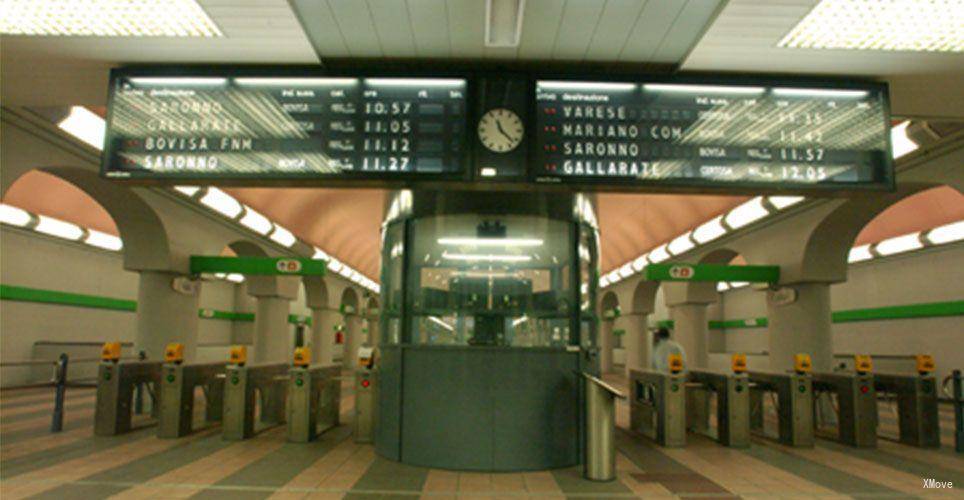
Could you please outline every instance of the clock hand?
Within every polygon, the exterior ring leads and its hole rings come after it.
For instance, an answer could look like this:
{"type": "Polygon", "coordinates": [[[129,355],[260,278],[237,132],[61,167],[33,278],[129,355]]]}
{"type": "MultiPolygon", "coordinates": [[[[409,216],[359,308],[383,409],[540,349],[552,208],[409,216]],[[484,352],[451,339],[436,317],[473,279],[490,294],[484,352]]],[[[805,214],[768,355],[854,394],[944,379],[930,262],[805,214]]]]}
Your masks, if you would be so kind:
{"type": "Polygon", "coordinates": [[[501,125],[501,122],[497,121],[496,120],[497,130],[510,141],[514,141],[514,139],[505,132],[501,125]]]}

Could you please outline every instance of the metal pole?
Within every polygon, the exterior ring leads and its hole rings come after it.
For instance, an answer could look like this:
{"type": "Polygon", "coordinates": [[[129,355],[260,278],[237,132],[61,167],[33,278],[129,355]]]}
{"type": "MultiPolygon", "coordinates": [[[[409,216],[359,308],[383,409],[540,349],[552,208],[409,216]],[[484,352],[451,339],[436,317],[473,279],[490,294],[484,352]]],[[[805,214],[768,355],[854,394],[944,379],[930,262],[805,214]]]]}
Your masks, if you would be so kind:
{"type": "MultiPolygon", "coordinates": [[[[144,384],[137,382],[135,390],[134,413],[139,415],[143,413],[143,390],[144,384]]],[[[147,359],[146,352],[142,350],[138,354],[138,360],[142,362],[147,359]]]]}
{"type": "Polygon", "coordinates": [[[964,394],[962,394],[962,373],[959,369],[953,371],[953,400],[955,415],[955,449],[957,453],[964,453],[964,394]]]}
{"type": "Polygon", "coordinates": [[[55,385],[56,389],[55,396],[55,405],[52,418],[51,428],[51,432],[61,432],[63,427],[64,400],[67,375],[67,369],[69,357],[66,353],[62,353],[59,358],[57,364],[55,385]]]}
{"type": "Polygon", "coordinates": [[[587,458],[585,468],[585,475],[589,480],[608,481],[615,479],[615,463],[616,457],[614,428],[615,424],[614,399],[611,393],[590,379],[585,380],[587,404],[587,458]]]}

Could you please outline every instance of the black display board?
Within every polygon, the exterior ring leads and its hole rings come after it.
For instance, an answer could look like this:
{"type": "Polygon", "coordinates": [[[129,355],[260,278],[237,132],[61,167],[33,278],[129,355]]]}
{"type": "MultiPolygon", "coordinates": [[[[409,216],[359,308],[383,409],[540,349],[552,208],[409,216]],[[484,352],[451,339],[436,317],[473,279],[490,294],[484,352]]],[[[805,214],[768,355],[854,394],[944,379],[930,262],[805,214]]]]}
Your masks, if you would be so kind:
{"type": "Polygon", "coordinates": [[[466,81],[462,79],[321,77],[309,76],[220,75],[162,76],[132,72],[112,75],[107,137],[103,163],[105,177],[163,180],[380,179],[465,179],[468,166],[466,158],[466,81]]]}
{"type": "Polygon", "coordinates": [[[530,180],[546,183],[581,184],[611,187],[677,186],[712,190],[721,188],[836,189],[892,188],[893,181],[886,88],[878,85],[815,86],[807,83],[780,85],[754,83],[716,84],[711,81],[687,82],[592,82],[540,80],[536,83],[535,138],[530,164],[530,180]]]}

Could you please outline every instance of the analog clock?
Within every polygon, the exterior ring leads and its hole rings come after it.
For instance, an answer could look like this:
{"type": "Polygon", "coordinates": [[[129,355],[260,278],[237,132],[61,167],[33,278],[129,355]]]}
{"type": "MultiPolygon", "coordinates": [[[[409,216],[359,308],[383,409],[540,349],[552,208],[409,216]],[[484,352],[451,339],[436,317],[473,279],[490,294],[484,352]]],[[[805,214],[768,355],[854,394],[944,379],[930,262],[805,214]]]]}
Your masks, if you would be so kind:
{"type": "Polygon", "coordinates": [[[503,153],[512,151],[521,143],[524,133],[522,121],[516,113],[504,108],[496,108],[486,112],[479,121],[478,130],[478,136],[483,145],[492,152],[503,153]]]}

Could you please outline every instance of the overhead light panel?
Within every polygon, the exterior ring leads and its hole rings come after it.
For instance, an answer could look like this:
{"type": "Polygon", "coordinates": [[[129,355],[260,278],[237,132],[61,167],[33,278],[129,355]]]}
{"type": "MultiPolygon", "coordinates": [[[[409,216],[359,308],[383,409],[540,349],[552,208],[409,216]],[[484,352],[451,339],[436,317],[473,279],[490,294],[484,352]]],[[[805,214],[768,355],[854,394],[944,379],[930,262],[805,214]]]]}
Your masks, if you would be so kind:
{"type": "Polygon", "coordinates": [[[341,276],[345,278],[350,280],[353,272],[355,271],[350,267],[346,265],[342,265],[341,269],[338,272],[341,276]]]}
{"type": "Polygon", "coordinates": [[[343,265],[341,262],[334,258],[330,258],[328,262],[327,267],[330,271],[337,273],[342,269],[343,265]]]}
{"type": "Polygon", "coordinates": [[[541,90],[568,90],[577,91],[581,90],[600,91],[632,91],[637,89],[638,85],[634,83],[600,82],[562,81],[539,81],[537,87],[541,90]]]}
{"type": "Polygon", "coordinates": [[[86,244],[100,248],[113,251],[118,251],[123,248],[122,239],[116,236],[92,229],[88,229],[88,233],[84,241],[86,244]]]}
{"type": "Polygon", "coordinates": [[[643,84],[644,91],[695,94],[719,94],[742,95],[757,95],[765,92],[765,88],[757,86],[730,86],[708,85],[672,84],[643,84]]]}
{"type": "Polygon", "coordinates": [[[905,121],[891,128],[891,142],[893,158],[897,159],[918,149],[918,144],[911,140],[907,134],[907,129],[911,121],[905,121]]]}
{"type": "Polygon", "coordinates": [[[185,185],[183,186],[175,186],[174,189],[180,193],[188,197],[193,197],[201,188],[197,186],[189,186],[185,185]]]}
{"type": "Polygon", "coordinates": [[[730,288],[727,282],[718,282],[717,285],[717,291],[720,292],[724,292],[728,290],[730,288]]]}
{"type": "Polygon", "coordinates": [[[241,213],[242,209],[242,205],[231,196],[218,188],[213,187],[209,187],[206,193],[200,200],[201,203],[229,218],[233,219],[241,213]]]}
{"type": "Polygon", "coordinates": [[[809,49],[836,49],[959,53],[964,51],[964,25],[962,21],[964,6],[960,0],[822,0],[778,43],[778,47],[809,49]]]}
{"type": "Polygon", "coordinates": [[[729,282],[729,285],[731,289],[741,288],[744,287],[749,286],[750,282],[729,282]]]}
{"type": "Polygon", "coordinates": [[[782,210],[796,204],[801,202],[807,198],[800,196],[771,196],[767,198],[771,205],[772,205],[779,210],[782,210]]]}
{"type": "Polygon", "coordinates": [[[296,237],[288,230],[280,225],[274,224],[274,229],[269,236],[270,239],[283,246],[288,247],[292,247],[297,241],[296,237]]]}
{"type": "Polygon", "coordinates": [[[329,258],[328,254],[319,248],[315,247],[314,249],[314,253],[312,257],[312,259],[317,260],[328,260],[329,258]]]}
{"type": "Polygon", "coordinates": [[[606,275],[606,277],[608,280],[610,284],[615,284],[621,281],[623,277],[619,274],[618,270],[614,270],[606,275]]]}
{"type": "Polygon", "coordinates": [[[635,271],[640,272],[644,269],[648,262],[647,259],[648,254],[644,254],[637,258],[632,262],[632,266],[635,271]]]}
{"type": "Polygon", "coordinates": [[[696,246],[691,239],[691,231],[679,236],[670,242],[667,247],[668,251],[673,255],[679,255],[692,249],[696,246]]]}
{"type": "Polygon", "coordinates": [[[930,230],[926,235],[926,239],[932,244],[939,245],[964,240],[964,221],[959,221],[953,223],[944,225],[930,230]]]}
{"type": "Polygon", "coordinates": [[[609,281],[607,277],[604,276],[599,279],[598,286],[600,288],[605,288],[610,285],[609,281]]]}
{"type": "Polygon", "coordinates": [[[663,244],[653,250],[649,254],[649,261],[654,264],[662,262],[669,259],[671,256],[667,250],[667,245],[663,244]]]}
{"type": "Polygon", "coordinates": [[[724,218],[726,225],[733,229],[738,229],[766,217],[769,213],[764,206],[762,197],[755,197],[730,211],[724,218]]]}
{"type": "Polygon", "coordinates": [[[222,32],[195,0],[0,0],[0,9],[4,13],[0,18],[0,33],[11,35],[125,37],[222,37],[222,32]]]}
{"type": "Polygon", "coordinates": [[[876,252],[882,255],[892,255],[922,248],[923,244],[920,239],[920,233],[912,233],[884,240],[876,244],[874,248],[876,252]]]}
{"type": "Polygon", "coordinates": [[[5,204],[0,204],[0,222],[11,225],[21,227],[27,226],[32,221],[32,217],[30,213],[22,209],[5,204]]]}
{"type": "Polygon", "coordinates": [[[619,275],[623,278],[628,278],[634,274],[634,270],[631,263],[627,263],[618,269],[619,275]]]}
{"type": "Polygon", "coordinates": [[[532,256],[528,255],[517,255],[469,254],[450,254],[446,252],[443,252],[442,257],[449,260],[468,261],[504,262],[527,262],[532,260],[532,256]]]}
{"type": "Polygon", "coordinates": [[[260,213],[249,207],[245,206],[245,212],[239,222],[244,226],[262,235],[268,234],[271,230],[273,226],[272,222],[260,213]]]}
{"type": "Polygon", "coordinates": [[[726,229],[722,223],[722,216],[718,216],[704,223],[693,230],[692,234],[694,240],[700,244],[704,244],[720,237],[726,233],[726,229]]]}
{"type": "Polygon", "coordinates": [[[542,239],[528,238],[477,238],[455,237],[444,237],[437,240],[439,244],[443,245],[466,246],[507,247],[525,247],[540,246],[544,243],[542,239]]]}
{"type": "Polygon", "coordinates": [[[84,230],[78,226],[74,224],[43,215],[38,216],[39,221],[34,229],[39,232],[57,237],[75,241],[80,240],[84,234],[84,230]]]}
{"type": "Polygon", "coordinates": [[[853,263],[860,262],[872,259],[874,257],[870,250],[870,244],[866,244],[857,247],[853,247],[849,252],[848,257],[848,263],[853,263]]]}
{"type": "Polygon", "coordinates": [[[130,82],[142,86],[160,86],[158,87],[183,86],[196,87],[201,86],[214,87],[226,85],[228,80],[223,77],[136,77],[130,78],[130,82]]]}
{"type": "Polygon", "coordinates": [[[522,26],[525,4],[525,0],[486,0],[485,47],[516,47],[520,44],[522,26]]]}
{"type": "Polygon", "coordinates": [[[811,97],[826,98],[849,99],[863,98],[868,95],[868,91],[864,90],[817,89],[812,88],[774,88],[772,91],[773,95],[783,97],[811,97]]]}
{"type": "Polygon", "coordinates": [[[62,120],[58,123],[58,127],[68,133],[98,150],[102,150],[104,145],[106,129],[105,126],[105,120],[93,112],[82,106],[72,106],[67,117],[62,120]]]}
{"type": "Polygon", "coordinates": [[[236,273],[226,274],[225,278],[229,281],[236,283],[242,283],[245,279],[243,275],[241,274],[236,273]]]}

